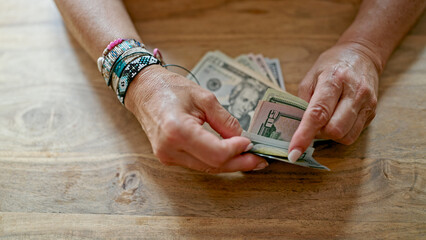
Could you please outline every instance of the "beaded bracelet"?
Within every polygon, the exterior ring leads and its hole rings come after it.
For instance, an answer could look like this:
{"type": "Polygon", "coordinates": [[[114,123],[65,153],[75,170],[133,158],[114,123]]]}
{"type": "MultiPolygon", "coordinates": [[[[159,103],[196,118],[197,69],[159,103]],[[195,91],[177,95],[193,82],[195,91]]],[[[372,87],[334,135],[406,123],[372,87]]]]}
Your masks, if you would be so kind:
{"type": "Polygon", "coordinates": [[[104,50],[103,55],[98,60],[98,68],[102,74],[107,85],[109,86],[111,83],[110,81],[111,77],[110,75],[112,66],[121,55],[128,50],[137,47],[144,49],[140,51],[144,51],[150,53],[146,50],[144,45],[133,39],[117,39],[109,44],[107,48],[104,50]]]}
{"type": "Polygon", "coordinates": [[[119,81],[116,87],[116,91],[117,97],[122,104],[124,105],[124,99],[127,92],[127,89],[130,84],[133,80],[136,75],[145,68],[151,65],[157,64],[161,64],[161,62],[156,58],[151,55],[145,55],[140,57],[139,57],[134,60],[128,64],[126,66],[122,72],[121,77],[120,75],[119,81]]]}
{"type": "Polygon", "coordinates": [[[117,83],[122,72],[126,66],[128,64],[138,57],[145,55],[150,55],[150,54],[146,52],[141,50],[140,48],[132,48],[121,55],[112,66],[110,76],[109,82],[111,83],[110,85],[113,89],[115,92],[117,83]]]}
{"type": "Polygon", "coordinates": [[[97,60],[98,68],[102,75],[107,85],[111,87],[116,94],[120,102],[124,105],[124,99],[128,87],[138,73],[148,66],[155,64],[163,64],[160,60],[154,57],[146,50],[144,45],[133,39],[123,39],[119,38],[109,43],[102,56],[97,60]]]}
{"type": "MultiPolygon", "coordinates": [[[[102,73],[107,84],[109,86],[111,82],[110,83],[111,77],[111,70],[114,64],[118,58],[128,50],[139,46],[136,43],[136,45],[126,42],[122,42],[122,43],[118,45],[111,51],[105,56],[104,64],[102,69],[103,69],[102,73]]],[[[148,53],[148,51],[144,50],[145,49],[138,47],[142,50],[139,51],[144,51],[148,53]]]]}

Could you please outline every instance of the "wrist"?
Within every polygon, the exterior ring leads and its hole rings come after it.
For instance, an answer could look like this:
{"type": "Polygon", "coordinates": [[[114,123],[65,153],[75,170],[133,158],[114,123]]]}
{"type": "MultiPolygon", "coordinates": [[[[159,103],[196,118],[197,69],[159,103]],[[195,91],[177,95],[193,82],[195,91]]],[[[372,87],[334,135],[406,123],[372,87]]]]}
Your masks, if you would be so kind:
{"type": "Polygon", "coordinates": [[[159,65],[152,65],[147,67],[138,73],[128,87],[125,99],[124,98],[126,108],[135,115],[138,116],[140,111],[139,107],[143,105],[143,103],[147,101],[158,88],[158,84],[155,83],[158,78],[158,75],[164,71],[164,68],[159,65]]]}
{"type": "Polygon", "coordinates": [[[372,43],[366,40],[355,39],[351,40],[346,40],[348,39],[342,40],[341,38],[336,44],[336,46],[343,46],[355,52],[365,58],[371,61],[375,68],[378,74],[382,73],[384,69],[386,61],[381,55],[379,49],[372,43]]]}

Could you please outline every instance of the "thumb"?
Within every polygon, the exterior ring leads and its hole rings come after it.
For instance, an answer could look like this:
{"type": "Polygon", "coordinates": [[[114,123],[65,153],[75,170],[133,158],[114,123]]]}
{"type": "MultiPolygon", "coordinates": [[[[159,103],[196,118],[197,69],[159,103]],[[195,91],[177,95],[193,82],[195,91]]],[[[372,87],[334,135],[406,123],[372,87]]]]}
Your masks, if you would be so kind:
{"type": "Polygon", "coordinates": [[[235,136],[240,136],[242,132],[242,129],[237,119],[230,114],[226,109],[222,107],[216,97],[212,93],[211,96],[205,97],[204,101],[199,101],[199,106],[203,111],[206,117],[206,120],[213,129],[217,132],[224,138],[229,138],[235,136]]]}

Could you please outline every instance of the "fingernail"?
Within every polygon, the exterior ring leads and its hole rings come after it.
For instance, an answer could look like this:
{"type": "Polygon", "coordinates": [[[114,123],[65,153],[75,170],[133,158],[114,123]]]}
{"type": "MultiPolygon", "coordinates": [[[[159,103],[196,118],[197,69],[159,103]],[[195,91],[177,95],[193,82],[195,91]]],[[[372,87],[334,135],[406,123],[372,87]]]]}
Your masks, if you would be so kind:
{"type": "Polygon", "coordinates": [[[252,170],[254,171],[260,170],[266,168],[269,164],[265,161],[260,163],[256,166],[257,167],[252,170]]]}
{"type": "Polygon", "coordinates": [[[289,161],[293,163],[294,163],[298,160],[302,153],[299,149],[293,149],[288,156],[289,161]]]}
{"type": "Polygon", "coordinates": [[[250,151],[248,150],[252,149],[253,145],[253,143],[249,143],[251,144],[247,145],[246,150],[245,148],[244,152],[250,151]]]}

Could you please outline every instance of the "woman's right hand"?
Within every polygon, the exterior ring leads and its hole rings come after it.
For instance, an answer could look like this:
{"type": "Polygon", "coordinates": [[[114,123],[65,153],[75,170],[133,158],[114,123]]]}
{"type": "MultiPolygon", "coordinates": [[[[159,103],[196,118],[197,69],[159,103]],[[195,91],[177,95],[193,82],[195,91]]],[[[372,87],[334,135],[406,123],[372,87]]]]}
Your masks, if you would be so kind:
{"type": "Polygon", "coordinates": [[[251,148],[252,144],[249,139],[240,136],[242,129],[237,120],[220,105],[214,94],[202,88],[184,77],[169,71],[158,65],[148,67],[138,74],[129,87],[125,99],[125,105],[137,118],[145,131],[151,143],[154,153],[164,165],[177,165],[204,172],[212,173],[259,170],[267,166],[267,162],[262,158],[249,153],[243,153],[251,148]],[[202,127],[205,121],[224,138],[222,139],[202,127]]]}

